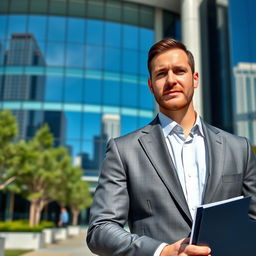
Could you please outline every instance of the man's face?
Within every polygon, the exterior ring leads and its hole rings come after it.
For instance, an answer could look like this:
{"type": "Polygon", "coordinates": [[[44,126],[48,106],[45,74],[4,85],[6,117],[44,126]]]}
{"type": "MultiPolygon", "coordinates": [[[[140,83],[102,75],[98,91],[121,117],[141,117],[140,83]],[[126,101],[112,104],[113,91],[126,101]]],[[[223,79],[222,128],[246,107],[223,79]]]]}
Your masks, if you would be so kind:
{"type": "Polygon", "coordinates": [[[193,75],[191,68],[189,64],[187,54],[183,50],[179,49],[171,49],[158,55],[154,57],[151,63],[151,78],[149,78],[148,83],[151,93],[153,93],[156,100],[159,105],[160,111],[164,113],[170,113],[170,111],[177,111],[193,106],[192,101],[194,89],[198,87],[198,74],[196,71],[193,75]]]}

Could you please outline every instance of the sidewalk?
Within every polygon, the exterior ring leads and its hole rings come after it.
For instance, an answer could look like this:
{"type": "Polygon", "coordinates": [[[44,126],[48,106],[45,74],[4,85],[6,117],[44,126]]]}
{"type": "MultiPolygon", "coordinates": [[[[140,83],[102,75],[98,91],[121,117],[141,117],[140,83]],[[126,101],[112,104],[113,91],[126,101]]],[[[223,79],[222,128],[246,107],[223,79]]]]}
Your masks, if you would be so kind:
{"type": "Polygon", "coordinates": [[[60,241],[56,243],[48,245],[47,246],[46,248],[39,249],[39,250],[27,253],[22,255],[23,256],[91,256],[96,255],[91,253],[87,246],[85,242],[86,231],[85,230],[81,230],[80,234],[77,236],[68,238],[68,239],[60,241]]]}

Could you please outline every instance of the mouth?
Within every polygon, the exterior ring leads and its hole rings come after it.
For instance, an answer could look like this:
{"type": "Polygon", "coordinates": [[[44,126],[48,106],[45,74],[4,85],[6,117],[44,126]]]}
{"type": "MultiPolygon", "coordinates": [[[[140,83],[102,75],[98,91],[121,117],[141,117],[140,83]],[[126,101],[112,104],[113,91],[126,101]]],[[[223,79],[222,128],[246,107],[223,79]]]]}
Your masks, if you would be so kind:
{"type": "Polygon", "coordinates": [[[171,91],[167,91],[162,95],[167,96],[172,96],[182,93],[182,91],[180,90],[169,90],[171,91]]]}

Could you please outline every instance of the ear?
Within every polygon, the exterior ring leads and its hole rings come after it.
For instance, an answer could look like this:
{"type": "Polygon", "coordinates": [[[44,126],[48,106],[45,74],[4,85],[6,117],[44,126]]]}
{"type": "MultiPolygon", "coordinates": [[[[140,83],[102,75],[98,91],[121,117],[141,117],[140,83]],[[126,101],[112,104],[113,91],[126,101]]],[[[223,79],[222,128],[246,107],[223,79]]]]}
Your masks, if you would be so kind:
{"type": "Polygon", "coordinates": [[[199,73],[198,72],[194,72],[193,76],[194,84],[194,88],[198,88],[199,84],[199,73]]]}
{"type": "Polygon", "coordinates": [[[152,82],[151,78],[148,78],[148,86],[151,93],[153,94],[153,91],[152,82]]]}

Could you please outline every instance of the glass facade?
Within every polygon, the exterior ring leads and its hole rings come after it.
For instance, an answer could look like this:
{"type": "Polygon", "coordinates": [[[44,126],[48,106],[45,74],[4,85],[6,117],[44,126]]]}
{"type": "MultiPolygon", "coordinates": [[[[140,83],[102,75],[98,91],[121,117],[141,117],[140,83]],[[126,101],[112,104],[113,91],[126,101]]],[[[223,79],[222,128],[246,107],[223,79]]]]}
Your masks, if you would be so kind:
{"type": "Polygon", "coordinates": [[[154,117],[154,101],[147,87],[147,51],[154,41],[154,8],[137,4],[118,1],[107,1],[93,0],[73,1],[14,0],[0,2],[0,87],[1,109],[11,109],[17,118],[19,126],[19,138],[29,139],[43,123],[48,123],[55,138],[55,145],[64,145],[68,147],[75,163],[81,166],[85,171],[85,175],[97,175],[99,166],[103,157],[107,140],[111,137],[122,135],[148,123],[154,117]]]}
{"type": "Polygon", "coordinates": [[[256,7],[256,2],[253,0],[246,0],[242,2],[237,0],[234,0],[229,3],[231,47],[232,59],[233,83],[232,89],[233,101],[233,105],[234,127],[235,131],[238,135],[247,137],[255,148],[256,145],[256,48],[255,50],[256,38],[255,29],[256,21],[254,11],[256,7]]]}

